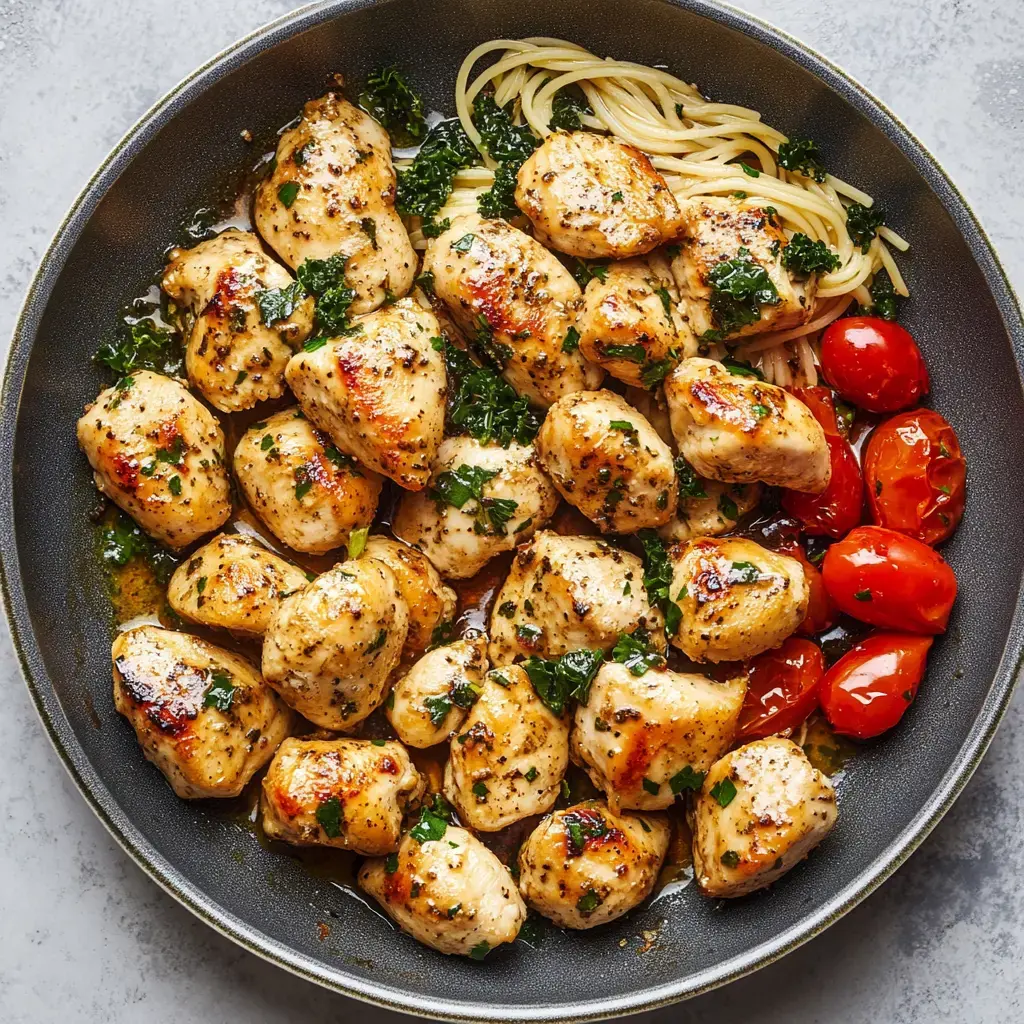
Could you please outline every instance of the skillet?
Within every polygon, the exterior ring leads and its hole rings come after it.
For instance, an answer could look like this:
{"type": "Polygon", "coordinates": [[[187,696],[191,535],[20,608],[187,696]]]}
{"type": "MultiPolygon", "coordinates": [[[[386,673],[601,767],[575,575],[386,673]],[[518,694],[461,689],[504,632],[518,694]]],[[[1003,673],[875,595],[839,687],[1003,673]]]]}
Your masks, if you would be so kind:
{"type": "Polygon", "coordinates": [[[0,412],[0,554],[7,611],[32,696],[64,762],[97,814],[144,869],[195,913],[252,951],[330,988],[383,1005],[451,1019],[583,1020],[654,1007],[723,983],[769,962],[822,929],[870,892],[904,860],[948,808],[977,764],[1009,699],[1024,645],[1020,588],[1024,556],[1024,495],[1009,487],[1022,460],[1024,324],[988,241],[956,190],[906,129],[845,75],[782,34],[729,9],[693,0],[630,0],[627,37],[621,0],[523,0],[514,7],[489,0],[337,0],[304,9],[259,31],[204,66],[155,107],[112,153],[71,209],[34,280],[12,343],[0,412]],[[521,942],[482,963],[443,957],[403,937],[358,897],[257,846],[239,825],[209,810],[177,801],[110,705],[110,624],[88,516],[96,501],[86,465],[74,444],[73,421],[106,382],[89,358],[128,298],[142,291],[194,211],[218,195],[337,70],[355,84],[381,63],[396,62],[424,89],[429,105],[450,114],[453,78],[464,53],[482,39],[554,34],[619,57],[668,66],[713,97],[754,107],[781,130],[815,137],[838,174],[872,194],[913,248],[903,265],[913,294],[902,320],[923,346],[932,378],[932,399],[956,427],[970,467],[966,518],[944,551],[961,583],[950,631],[932,653],[929,675],[904,723],[853,759],[839,785],[840,823],[818,854],[765,893],[724,906],[704,899],[691,887],[671,894],[594,933],[546,935],[537,950],[521,942]],[[651,949],[639,957],[637,935],[657,933],[651,949]],[[319,921],[329,922],[330,936],[320,940],[319,921]]]}

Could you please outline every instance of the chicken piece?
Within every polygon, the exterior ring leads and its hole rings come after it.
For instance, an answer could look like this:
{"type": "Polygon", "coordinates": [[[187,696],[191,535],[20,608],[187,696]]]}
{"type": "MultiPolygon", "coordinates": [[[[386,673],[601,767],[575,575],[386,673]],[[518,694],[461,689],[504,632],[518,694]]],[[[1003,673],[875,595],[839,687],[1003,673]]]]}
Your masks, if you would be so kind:
{"type": "Polygon", "coordinates": [[[388,677],[399,661],[408,629],[408,609],[391,569],[375,559],[365,557],[341,563],[312,581],[304,590],[283,600],[264,637],[261,661],[265,678],[288,704],[309,720],[325,728],[342,731],[354,727],[380,705],[386,696],[388,677]]]}
{"type": "Polygon", "coordinates": [[[836,795],[829,779],[811,765],[801,748],[789,739],[771,737],[752,742],[728,753],[711,768],[704,781],[692,813],[694,873],[702,892],[716,898],[738,897],[770,885],[808,855],[832,829],[837,817],[836,795]]]}
{"type": "Polygon", "coordinates": [[[733,530],[741,517],[757,507],[764,491],[760,484],[729,484],[699,477],[690,471],[685,482],[681,479],[679,504],[674,518],[658,530],[665,541],[682,542],[707,536],[717,536],[733,530]]]}
{"type": "Polygon", "coordinates": [[[264,254],[256,235],[231,228],[191,249],[172,249],[161,286],[176,303],[190,310],[191,320],[186,350],[186,368],[189,380],[215,408],[227,413],[251,408],[261,401],[278,398],[284,393],[284,370],[295,346],[302,343],[313,330],[313,297],[304,296],[288,272],[264,254]]]}
{"type": "Polygon", "coordinates": [[[423,264],[424,271],[433,273],[435,294],[446,304],[455,322],[475,340],[477,351],[501,368],[504,378],[518,391],[543,408],[565,395],[599,386],[604,372],[587,361],[576,348],[577,336],[575,321],[582,302],[581,292],[572,276],[545,247],[504,220],[486,220],[475,214],[455,218],[449,230],[428,243],[423,264]]]}
{"type": "Polygon", "coordinates": [[[558,505],[558,494],[541,469],[533,447],[512,443],[506,450],[496,443],[485,445],[469,437],[453,437],[442,442],[427,491],[403,494],[392,524],[393,535],[422,551],[444,577],[458,579],[472,577],[492,558],[527,540],[552,517],[558,505]]]}
{"type": "Polygon", "coordinates": [[[699,475],[724,482],[750,483],[755,481],[809,493],[821,493],[827,487],[831,474],[830,457],[823,429],[805,405],[782,388],[752,378],[733,375],[719,362],[695,357],[681,362],[664,382],[673,431],[681,453],[699,475]]]}
{"type": "Polygon", "coordinates": [[[740,661],[777,647],[798,629],[806,615],[810,592],[802,564],[795,558],[767,550],[751,540],[731,536],[727,538],[703,538],[668,550],[673,569],[671,589],[682,612],[682,623],[671,643],[696,662],[740,661]]]}
{"type": "Polygon", "coordinates": [[[526,908],[506,867],[480,840],[464,829],[448,825],[438,838],[417,839],[413,831],[403,837],[396,856],[365,861],[358,874],[359,886],[377,900],[391,919],[420,942],[442,953],[468,955],[481,960],[491,948],[514,941],[526,917],[526,908]]]}
{"type": "Polygon", "coordinates": [[[167,599],[171,608],[182,618],[210,627],[226,629],[245,636],[262,637],[281,600],[306,586],[308,578],[305,572],[267,549],[254,539],[239,535],[221,534],[200,548],[176,569],[168,584],[167,599]]]}
{"type": "Polygon", "coordinates": [[[425,653],[394,685],[385,711],[388,719],[401,741],[411,747],[422,749],[443,742],[463,724],[469,708],[474,704],[483,687],[483,678],[488,666],[486,653],[487,637],[480,636],[457,641],[425,653]]]}
{"type": "Polygon", "coordinates": [[[616,813],[621,809],[659,810],[671,806],[677,794],[692,786],[732,744],[746,691],[745,673],[720,684],[699,674],[651,668],[639,677],[623,664],[609,663],[603,665],[592,683],[588,702],[577,707],[571,745],[573,759],[585,768],[594,784],[606,794],[609,805],[616,813]]]}
{"type": "Polygon", "coordinates": [[[646,899],[652,890],[669,847],[671,831],[669,824],[662,815],[643,816],[614,814],[600,801],[588,801],[557,811],[542,820],[519,850],[519,889],[527,905],[562,928],[588,929],[617,919],[646,899]]]}
{"type": "Polygon", "coordinates": [[[677,511],[678,483],[671,450],[645,418],[617,394],[606,390],[578,392],[560,399],[549,410],[535,441],[540,462],[562,496],[607,533],[630,533],[667,524],[677,511]]]}
{"type": "Polygon", "coordinates": [[[176,795],[184,799],[227,798],[238,796],[251,777],[269,761],[292,727],[293,716],[249,662],[242,657],[190,635],[152,626],[140,626],[117,635],[112,646],[114,708],[130,722],[146,757],[164,774],[176,795]]]}
{"type": "Polygon", "coordinates": [[[383,481],[381,477],[338,450],[326,435],[315,428],[294,406],[249,427],[238,443],[233,456],[234,472],[246,500],[257,516],[282,543],[297,551],[321,554],[347,544],[352,531],[368,527],[374,518],[383,481]]]}
{"type": "Polygon", "coordinates": [[[215,418],[175,379],[139,369],[106,390],[88,405],[77,424],[77,439],[92,468],[96,487],[130,516],[152,537],[174,549],[181,549],[223,525],[231,513],[230,485],[224,462],[224,436],[215,418]]]}
{"type": "Polygon", "coordinates": [[[443,437],[445,409],[446,373],[443,354],[431,344],[441,333],[436,317],[408,298],[356,321],[361,331],[333,339],[315,350],[298,352],[287,365],[286,378],[307,418],[329,434],[337,447],[408,490],[420,490],[426,485],[432,464],[443,437]]]}
{"type": "Polygon", "coordinates": [[[776,216],[755,202],[723,197],[700,196],[682,204],[683,232],[678,255],[672,260],[672,271],[681,297],[680,310],[697,338],[712,330],[730,339],[801,326],[810,320],[817,277],[801,278],[792,276],[783,266],[781,253],[788,240],[776,216]],[[764,272],[756,286],[765,288],[772,302],[715,291],[712,272],[723,261],[738,261],[752,273],[764,272]],[[772,287],[778,300],[770,294],[772,287]]]}
{"type": "Polygon", "coordinates": [[[411,288],[418,261],[406,231],[394,207],[397,186],[388,134],[375,120],[333,92],[305,104],[300,122],[280,135],[273,171],[256,189],[253,217],[257,229],[269,246],[294,270],[309,259],[324,260],[337,255],[346,257],[345,282],[355,293],[350,313],[361,314],[375,310],[390,296],[404,296],[411,288]]]}
{"type": "Polygon", "coordinates": [[[549,135],[519,169],[515,201],[533,223],[536,237],[546,245],[573,256],[588,258],[605,257],[619,259],[642,255],[675,238],[680,228],[680,209],[664,178],[653,166],[648,156],[633,146],[615,138],[586,131],[558,132],[549,135]]]}
{"type": "Polygon", "coordinates": [[[516,664],[490,670],[484,679],[482,688],[463,725],[463,731],[452,742],[444,776],[444,792],[466,824],[477,831],[494,832],[524,818],[550,810],[558,796],[569,758],[569,724],[543,704],[524,669],[516,664]]]}
{"type": "Polygon", "coordinates": [[[424,782],[401,743],[350,739],[317,740],[289,738],[279,748],[262,783],[261,812],[265,836],[300,846],[322,846],[351,850],[366,856],[381,856],[398,849],[403,815],[423,794],[424,782]]]}
{"type": "Polygon", "coordinates": [[[419,654],[436,641],[435,631],[450,626],[456,610],[457,598],[454,590],[445,584],[427,557],[419,551],[399,541],[383,536],[371,536],[366,543],[365,553],[387,565],[394,574],[401,594],[409,609],[409,628],[405,648],[406,653],[419,654]]]}
{"type": "Polygon", "coordinates": [[[618,379],[640,388],[656,386],[679,359],[696,355],[698,342],[677,308],[678,293],[666,258],[659,253],[645,258],[637,258],[610,264],[602,275],[593,277],[586,286],[582,311],[577,323],[580,336],[580,350],[584,356],[618,379]]]}
{"type": "Polygon", "coordinates": [[[664,621],[661,611],[649,604],[643,581],[643,564],[638,557],[597,538],[561,536],[547,531],[539,533],[531,544],[519,550],[495,603],[491,618],[489,656],[492,664],[501,665],[535,654],[550,659],[583,648],[611,651],[622,633],[630,633],[640,628],[650,632],[654,647],[664,651],[664,621]]]}

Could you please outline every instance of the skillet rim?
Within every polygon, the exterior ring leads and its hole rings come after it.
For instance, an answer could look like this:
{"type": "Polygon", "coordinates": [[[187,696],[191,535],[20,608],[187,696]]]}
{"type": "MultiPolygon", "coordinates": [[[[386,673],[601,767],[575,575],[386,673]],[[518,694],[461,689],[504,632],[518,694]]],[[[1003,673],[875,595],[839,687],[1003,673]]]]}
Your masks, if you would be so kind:
{"type": "MultiPolygon", "coordinates": [[[[259,932],[217,905],[153,849],[125,815],[90,764],[61,708],[34,635],[18,555],[13,508],[14,440],[26,370],[37,329],[65,260],[103,196],[159,129],[241,63],[318,24],[373,5],[382,0],[331,0],[306,4],[254,30],[210,58],[161,97],[129,129],[88,180],[56,230],[31,281],[8,348],[0,402],[0,480],[8,485],[0,488],[0,587],[13,645],[32,700],[50,740],[79,791],[121,848],[166,892],[224,936],[263,959],[333,991],[390,1010],[451,1021],[589,1021],[655,1009],[724,985],[775,961],[824,930],[877,889],[917,849],[954,802],[978,766],[1008,706],[1024,663],[1024,579],[1019,583],[1015,608],[1002,654],[991,685],[966,740],[925,803],[891,846],[834,896],[793,927],[746,952],[685,979],[619,997],[521,1007],[435,998],[425,1007],[420,997],[392,985],[349,976],[342,968],[330,968],[259,932]]],[[[903,152],[957,226],[994,299],[1012,349],[1019,376],[1024,376],[1024,314],[990,239],[964,197],[933,156],[899,118],[850,75],[799,39],[752,15],[715,0],[659,0],[742,33],[774,49],[814,75],[889,138],[903,152]]]]}

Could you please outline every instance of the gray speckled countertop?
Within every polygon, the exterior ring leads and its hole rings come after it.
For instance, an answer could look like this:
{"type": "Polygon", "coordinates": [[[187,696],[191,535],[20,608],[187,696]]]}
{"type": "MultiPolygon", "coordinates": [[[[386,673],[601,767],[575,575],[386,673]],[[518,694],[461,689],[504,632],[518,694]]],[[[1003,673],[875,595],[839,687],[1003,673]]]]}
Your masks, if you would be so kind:
{"type": "MultiPolygon", "coordinates": [[[[324,992],[240,950],[179,907],[132,864],[86,807],[51,749],[27,696],[4,627],[0,624],[0,683],[5,687],[0,732],[4,769],[0,797],[0,1020],[5,1024],[120,1024],[139,1021],[182,1024],[253,1021],[279,1024],[329,1020],[385,1021],[401,1019],[324,992]]],[[[755,1016],[759,1023],[930,1024],[941,1020],[1006,1023],[1024,1019],[1024,843],[1024,695],[1019,693],[988,755],[956,806],[898,875],[829,931],[773,966],[719,991],[637,1020],[740,1022],[755,1016]]],[[[157,97],[225,44],[294,6],[289,0],[0,0],[0,337],[5,345],[31,274],[71,200],[112,145],[157,97]]],[[[1019,0],[745,0],[739,5],[801,38],[845,68],[890,106],[933,152],[969,198],[1000,253],[1018,290],[1024,292],[1024,202],[1018,178],[1024,155],[1024,4],[1019,0]]]]}

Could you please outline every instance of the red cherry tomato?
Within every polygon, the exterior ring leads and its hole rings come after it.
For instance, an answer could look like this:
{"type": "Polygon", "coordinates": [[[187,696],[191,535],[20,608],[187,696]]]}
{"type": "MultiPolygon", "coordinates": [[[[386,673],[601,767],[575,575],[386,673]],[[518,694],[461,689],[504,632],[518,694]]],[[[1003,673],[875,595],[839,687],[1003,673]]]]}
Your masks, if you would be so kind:
{"type": "Polygon", "coordinates": [[[829,723],[837,733],[863,740],[875,737],[896,725],[916,695],[925,670],[927,654],[933,642],[931,637],[899,633],[876,633],[859,642],[828,670],[820,684],[820,702],[829,723]]]}
{"type": "Polygon", "coordinates": [[[953,571],[939,554],[923,543],[892,530],[874,526],[862,526],[852,531],[846,538],[830,547],[823,562],[822,575],[827,591],[840,610],[860,620],[882,628],[917,633],[931,634],[944,632],[957,592],[957,582],[953,571]]]}
{"type": "Polygon", "coordinates": [[[898,324],[880,318],[859,316],[842,318],[833,322],[823,333],[821,344],[821,364],[826,378],[842,397],[862,409],[876,413],[893,412],[916,404],[929,391],[929,380],[925,362],[912,336],[898,324]]]}
{"type": "Polygon", "coordinates": [[[954,532],[964,512],[966,464],[953,428],[939,413],[924,408],[897,415],[880,425],[871,436],[864,457],[864,471],[872,517],[877,524],[899,531],[930,545],[939,544],[954,532]]]}
{"type": "Polygon", "coordinates": [[[790,393],[808,407],[827,435],[843,436],[836,410],[833,392],[830,388],[822,386],[793,387],[790,393]]]}
{"type": "Polygon", "coordinates": [[[833,627],[838,619],[839,612],[826,589],[819,569],[809,560],[800,544],[783,545],[779,550],[800,561],[803,567],[810,594],[807,613],[798,630],[803,636],[814,636],[833,627]]]}
{"type": "Polygon", "coordinates": [[[737,739],[743,742],[794,729],[802,723],[818,704],[818,687],[825,670],[824,658],[819,647],[810,641],[791,637],[778,649],[766,652],[753,660],[748,667],[748,686],[743,707],[740,713],[737,739]]]}
{"type": "Polygon", "coordinates": [[[825,492],[815,495],[784,489],[781,503],[784,510],[801,521],[805,532],[811,535],[826,535],[839,539],[861,522],[863,506],[863,482],[860,468],[852,448],[842,437],[825,433],[831,461],[831,477],[825,492]]]}

